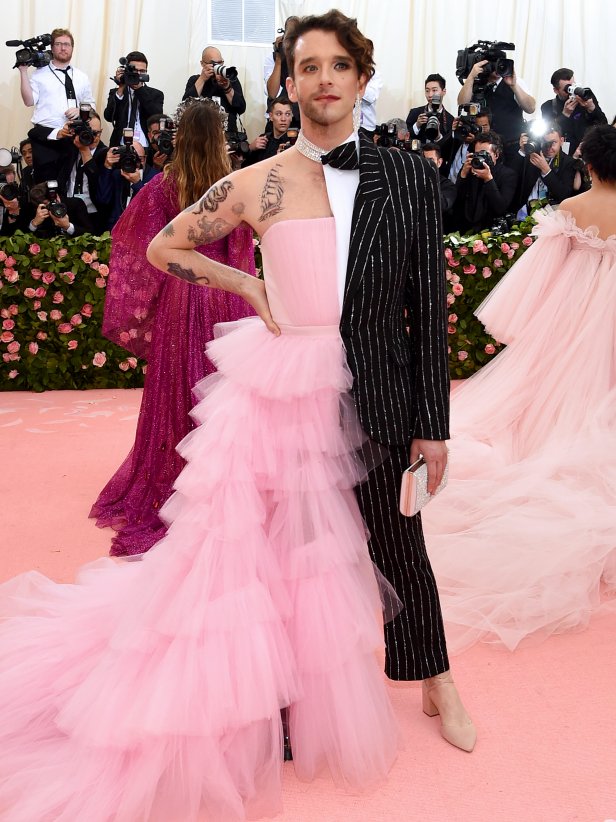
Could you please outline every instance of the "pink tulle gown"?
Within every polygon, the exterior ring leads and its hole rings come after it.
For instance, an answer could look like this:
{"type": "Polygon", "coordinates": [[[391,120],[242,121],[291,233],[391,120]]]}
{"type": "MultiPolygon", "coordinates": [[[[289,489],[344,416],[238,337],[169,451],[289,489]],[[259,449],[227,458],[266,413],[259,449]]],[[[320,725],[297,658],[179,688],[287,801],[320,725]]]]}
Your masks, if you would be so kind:
{"type": "MultiPolygon", "coordinates": [[[[100,527],[111,526],[116,532],[109,552],[114,556],[142,554],[165,535],[165,526],[158,514],[172,492],[173,484],[185,463],[175,448],[193,426],[189,414],[195,402],[191,389],[205,376],[213,372],[214,367],[205,354],[206,344],[213,338],[213,325],[255,314],[252,307],[239,296],[217,289],[206,289],[166,275],[146,262],[146,250],[153,237],[179,213],[177,190],[172,176],[158,174],[143,188],[123,213],[112,231],[113,240],[103,326],[104,335],[137,356],[147,359],[147,371],[134,444],[126,458],[101,491],[90,512],[100,527]]],[[[252,229],[243,223],[227,236],[197,250],[215,260],[251,274],[255,273],[252,229]]]]}
{"type": "Polygon", "coordinates": [[[179,446],[187,463],[162,514],[170,526],[164,539],[135,564],[104,558],[81,569],[76,585],[59,585],[32,571],[0,587],[0,818],[5,822],[190,822],[196,819],[229,821],[275,814],[281,807],[282,746],[280,708],[290,705],[290,728],[296,773],[307,781],[324,770],[350,790],[362,789],[385,776],[396,755],[398,736],[379,658],[383,643],[379,592],[353,490],[361,470],[339,412],[351,382],[338,333],[334,218],[277,223],[264,234],[263,247],[269,302],[283,333],[275,338],[256,317],[236,322],[207,347],[218,370],[198,387],[202,398],[193,413],[201,423],[179,446]]]}
{"type": "Polygon", "coordinates": [[[508,348],[453,394],[450,484],[424,511],[423,520],[430,557],[437,577],[450,648],[456,652],[480,639],[513,648],[524,640],[539,640],[549,634],[584,627],[594,611],[616,606],[616,426],[616,234],[602,240],[593,229],[581,230],[570,213],[560,211],[539,217],[536,241],[477,311],[478,318],[508,348]]]}

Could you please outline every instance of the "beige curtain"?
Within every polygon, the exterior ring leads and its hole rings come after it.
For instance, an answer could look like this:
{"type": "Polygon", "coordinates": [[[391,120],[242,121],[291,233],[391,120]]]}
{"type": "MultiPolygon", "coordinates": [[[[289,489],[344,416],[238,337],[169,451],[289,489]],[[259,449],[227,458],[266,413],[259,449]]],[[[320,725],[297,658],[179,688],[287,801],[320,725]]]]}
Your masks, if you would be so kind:
{"type": "MultiPolygon", "coordinates": [[[[385,83],[377,106],[380,120],[406,115],[410,107],[422,103],[425,75],[438,70],[448,81],[447,107],[454,112],[459,85],[454,73],[457,50],[476,41],[477,37],[515,42],[516,67],[539,104],[552,96],[549,78],[554,69],[567,65],[575,70],[577,80],[592,87],[609,119],[616,113],[616,86],[613,82],[613,33],[616,29],[616,2],[612,0],[511,0],[504,4],[483,0],[323,0],[276,0],[277,26],[290,14],[322,13],[334,5],[358,19],[361,29],[374,41],[376,59],[385,83]]],[[[159,0],[26,0],[2,3],[3,40],[33,36],[65,25],[75,34],[74,64],[88,73],[102,114],[119,56],[137,48],[148,55],[152,85],[165,91],[165,109],[170,114],[181,98],[187,78],[198,71],[200,55],[209,38],[209,8],[207,0],[175,0],[165,9],[159,0]]],[[[263,64],[272,46],[226,45],[220,48],[227,63],[238,67],[249,107],[243,120],[251,138],[262,130],[265,106],[263,64]]],[[[0,44],[0,146],[14,145],[27,133],[31,113],[21,102],[18,72],[12,69],[15,50],[0,44]]]]}

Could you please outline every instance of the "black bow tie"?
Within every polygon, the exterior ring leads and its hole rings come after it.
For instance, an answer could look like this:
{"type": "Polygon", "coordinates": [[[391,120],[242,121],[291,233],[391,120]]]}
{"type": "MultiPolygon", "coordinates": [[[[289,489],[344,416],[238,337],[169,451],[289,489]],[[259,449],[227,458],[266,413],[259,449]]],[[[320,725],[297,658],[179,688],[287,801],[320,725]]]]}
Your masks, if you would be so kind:
{"type": "Polygon", "coordinates": [[[355,139],[353,141],[344,143],[338,146],[331,151],[321,157],[321,161],[324,165],[327,164],[334,168],[345,170],[354,170],[359,168],[359,161],[357,153],[357,149],[355,139]]]}

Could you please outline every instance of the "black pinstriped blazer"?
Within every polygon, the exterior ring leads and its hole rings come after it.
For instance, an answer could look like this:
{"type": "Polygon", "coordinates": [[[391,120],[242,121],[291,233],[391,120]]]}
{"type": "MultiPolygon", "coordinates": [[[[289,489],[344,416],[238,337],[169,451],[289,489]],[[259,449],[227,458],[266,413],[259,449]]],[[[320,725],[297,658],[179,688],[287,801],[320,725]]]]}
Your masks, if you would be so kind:
{"type": "Polygon", "coordinates": [[[413,438],[440,440],[449,438],[449,381],[447,347],[446,300],[438,174],[429,162],[415,154],[383,149],[362,138],[360,142],[360,180],[355,199],[346,283],[340,325],[348,363],[354,378],[353,392],[362,426],[371,439],[389,445],[408,445],[413,438]]]}

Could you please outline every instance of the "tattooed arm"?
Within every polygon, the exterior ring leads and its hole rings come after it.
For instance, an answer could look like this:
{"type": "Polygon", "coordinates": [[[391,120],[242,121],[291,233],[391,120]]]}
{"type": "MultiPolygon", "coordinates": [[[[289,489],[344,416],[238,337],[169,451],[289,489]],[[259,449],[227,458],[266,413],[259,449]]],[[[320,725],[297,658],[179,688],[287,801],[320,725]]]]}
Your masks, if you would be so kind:
{"type": "Polygon", "coordinates": [[[163,271],[193,284],[217,288],[238,294],[251,304],[270,330],[278,335],[279,329],[273,321],[269,310],[263,281],[249,275],[244,272],[215,261],[195,251],[195,247],[213,242],[227,235],[242,222],[245,208],[232,179],[226,178],[213,185],[198,202],[181,213],[154,238],[148,247],[147,256],[149,262],[163,271]]]}

